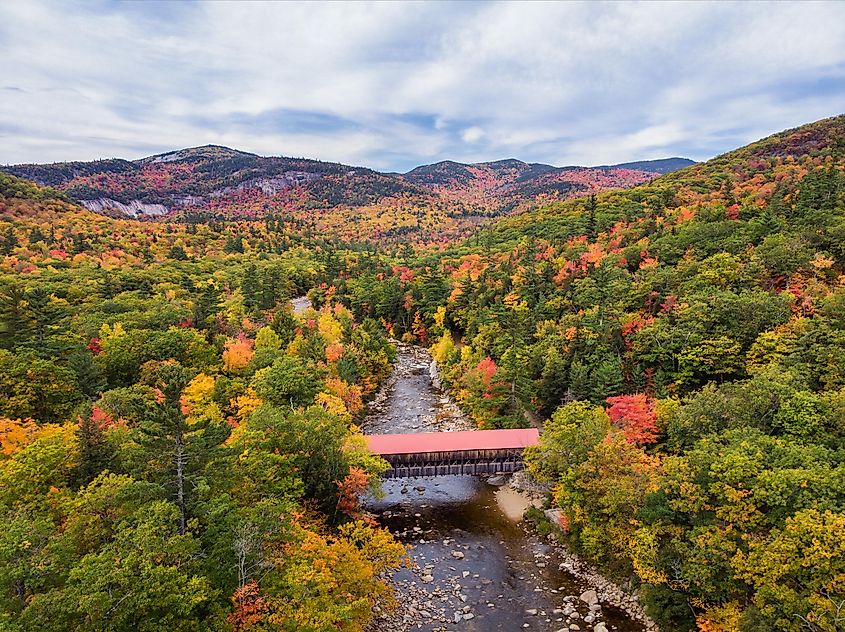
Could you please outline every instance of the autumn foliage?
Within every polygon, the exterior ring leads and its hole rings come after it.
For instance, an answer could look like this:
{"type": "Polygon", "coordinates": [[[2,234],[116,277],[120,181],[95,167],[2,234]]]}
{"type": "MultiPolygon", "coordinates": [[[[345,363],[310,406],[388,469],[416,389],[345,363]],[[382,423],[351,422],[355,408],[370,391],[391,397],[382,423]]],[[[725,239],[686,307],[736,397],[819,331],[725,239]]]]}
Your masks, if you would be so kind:
{"type": "Polygon", "coordinates": [[[367,472],[357,467],[352,467],[347,475],[343,480],[338,482],[338,497],[337,506],[338,510],[352,517],[357,517],[359,510],[359,500],[360,496],[368,487],[370,483],[370,478],[367,472]]]}
{"type": "Polygon", "coordinates": [[[238,587],[231,597],[233,611],[227,616],[227,621],[235,632],[245,632],[251,629],[264,618],[268,610],[268,606],[265,599],[261,594],[259,586],[255,580],[251,580],[242,586],[238,587]]]}
{"type": "Polygon", "coordinates": [[[657,433],[656,416],[653,409],[653,405],[644,394],[635,394],[633,395],[624,395],[607,398],[608,407],[607,412],[612,424],[622,430],[627,441],[636,445],[643,445],[654,443],[657,439],[657,433]]]}

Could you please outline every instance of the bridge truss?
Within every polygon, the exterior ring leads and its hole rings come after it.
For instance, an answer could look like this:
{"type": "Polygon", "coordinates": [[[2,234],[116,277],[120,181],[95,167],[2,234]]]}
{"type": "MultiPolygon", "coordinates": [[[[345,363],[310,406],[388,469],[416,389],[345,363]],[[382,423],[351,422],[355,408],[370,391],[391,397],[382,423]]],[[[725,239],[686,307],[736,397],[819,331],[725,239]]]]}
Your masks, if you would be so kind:
{"type": "Polygon", "coordinates": [[[391,469],[382,474],[382,478],[417,477],[424,477],[450,475],[472,475],[516,472],[525,469],[521,449],[500,449],[496,450],[466,450],[443,452],[432,452],[393,454],[381,455],[391,465],[391,469]]]}

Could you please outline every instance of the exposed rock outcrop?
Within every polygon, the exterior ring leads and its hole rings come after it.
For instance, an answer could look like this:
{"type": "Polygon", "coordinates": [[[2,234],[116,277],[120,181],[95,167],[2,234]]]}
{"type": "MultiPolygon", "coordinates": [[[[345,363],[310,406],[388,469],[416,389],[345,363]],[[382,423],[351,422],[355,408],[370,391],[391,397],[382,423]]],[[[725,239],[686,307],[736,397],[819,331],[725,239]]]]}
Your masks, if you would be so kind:
{"type": "Polygon", "coordinates": [[[154,204],[144,203],[137,200],[132,200],[127,204],[108,198],[99,198],[92,200],[82,200],[81,204],[90,211],[101,213],[108,211],[119,211],[131,217],[148,216],[158,216],[166,214],[169,210],[164,204],[154,204]]]}

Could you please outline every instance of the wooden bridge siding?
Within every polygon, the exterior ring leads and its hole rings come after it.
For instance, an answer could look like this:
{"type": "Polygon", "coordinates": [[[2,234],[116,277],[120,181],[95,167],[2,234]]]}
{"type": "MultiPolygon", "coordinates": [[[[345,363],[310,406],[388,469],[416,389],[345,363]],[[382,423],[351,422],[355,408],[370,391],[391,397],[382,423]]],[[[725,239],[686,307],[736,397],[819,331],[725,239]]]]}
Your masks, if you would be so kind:
{"type": "Polygon", "coordinates": [[[392,468],[383,474],[383,478],[415,477],[426,476],[493,474],[503,472],[513,472],[525,469],[521,449],[509,449],[505,450],[477,450],[446,452],[436,452],[381,455],[391,464],[392,468]]]}

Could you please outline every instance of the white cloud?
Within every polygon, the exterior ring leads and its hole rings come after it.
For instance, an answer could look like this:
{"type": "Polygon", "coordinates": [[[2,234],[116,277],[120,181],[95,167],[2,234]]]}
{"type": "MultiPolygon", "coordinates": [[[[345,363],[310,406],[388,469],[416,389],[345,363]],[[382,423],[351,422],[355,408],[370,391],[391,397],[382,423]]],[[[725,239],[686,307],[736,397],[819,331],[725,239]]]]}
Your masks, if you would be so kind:
{"type": "Polygon", "coordinates": [[[300,155],[393,169],[446,158],[464,160],[514,157],[557,164],[601,164],[680,153],[701,159],[775,131],[843,111],[845,91],[845,3],[583,3],[349,3],[197,3],[69,4],[48,2],[0,3],[0,163],[141,155],[214,141],[258,153],[300,155]]]}
{"type": "Polygon", "coordinates": [[[475,143],[482,139],[484,135],[484,131],[480,127],[472,126],[462,131],[461,136],[464,141],[468,143],[475,143]]]}

